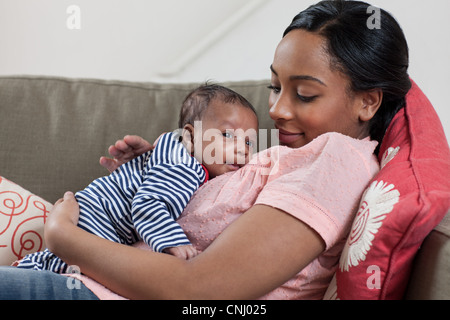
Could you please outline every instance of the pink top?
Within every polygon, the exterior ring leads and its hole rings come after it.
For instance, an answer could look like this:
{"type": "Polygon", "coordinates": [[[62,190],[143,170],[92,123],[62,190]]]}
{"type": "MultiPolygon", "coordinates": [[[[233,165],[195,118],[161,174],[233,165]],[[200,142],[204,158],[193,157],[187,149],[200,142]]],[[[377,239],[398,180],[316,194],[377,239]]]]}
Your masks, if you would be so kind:
{"type": "MultiPolygon", "coordinates": [[[[261,298],[264,299],[318,299],[322,298],[336,269],[340,255],[360,200],[362,193],[379,169],[378,161],[373,153],[377,143],[368,139],[359,140],[337,133],[327,133],[320,136],[310,143],[301,148],[296,149],[280,146],[273,147],[259,153],[245,166],[239,170],[212,179],[196,192],[178,221],[195,247],[202,251],[231,223],[255,204],[261,204],[277,208],[293,216],[307,224],[321,236],[326,246],[326,250],[293,278],[280,287],[261,298]]],[[[91,286],[85,283],[101,298],[103,296],[91,286]]]]}

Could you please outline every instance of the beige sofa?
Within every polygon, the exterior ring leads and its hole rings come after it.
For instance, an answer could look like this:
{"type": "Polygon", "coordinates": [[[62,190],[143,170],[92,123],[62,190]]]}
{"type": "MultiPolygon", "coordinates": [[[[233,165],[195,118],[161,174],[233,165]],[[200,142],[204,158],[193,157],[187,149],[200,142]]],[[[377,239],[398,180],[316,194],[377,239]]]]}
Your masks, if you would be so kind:
{"type": "MultiPolygon", "coordinates": [[[[152,141],[162,132],[176,128],[179,107],[183,99],[197,84],[170,84],[138,83],[115,81],[71,79],[50,77],[13,76],[0,78],[0,128],[1,132],[0,165],[0,175],[52,203],[67,190],[76,191],[85,187],[92,179],[108,173],[98,163],[100,156],[106,155],[108,146],[126,134],[138,134],[152,141]]],[[[450,299],[450,219],[445,220],[427,237],[416,258],[412,275],[405,297],[409,299],[450,299]]],[[[268,116],[267,105],[269,90],[266,89],[267,81],[230,82],[225,84],[248,98],[258,111],[261,128],[272,129],[272,122],[268,116]]]]}

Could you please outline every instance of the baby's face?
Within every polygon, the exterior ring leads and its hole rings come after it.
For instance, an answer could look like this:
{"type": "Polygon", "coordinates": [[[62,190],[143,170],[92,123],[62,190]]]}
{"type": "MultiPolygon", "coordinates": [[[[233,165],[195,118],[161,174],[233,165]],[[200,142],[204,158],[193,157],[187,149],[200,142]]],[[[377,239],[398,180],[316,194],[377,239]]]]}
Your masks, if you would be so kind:
{"type": "Polygon", "coordinates": [[[213,100],[203,116],[200,129],[197,124],[194,130],[194,155],[208,170],[210,178],[232,171],[236,171],[247,163],[256,149],[258,125],[257,117],[252,110],[239,104],[226,103],[219,101],[213,100]],[[198,136],[201,131],[202,137],[198,136]],[[201,149],[201,155],[198,153],[201,149]]]}

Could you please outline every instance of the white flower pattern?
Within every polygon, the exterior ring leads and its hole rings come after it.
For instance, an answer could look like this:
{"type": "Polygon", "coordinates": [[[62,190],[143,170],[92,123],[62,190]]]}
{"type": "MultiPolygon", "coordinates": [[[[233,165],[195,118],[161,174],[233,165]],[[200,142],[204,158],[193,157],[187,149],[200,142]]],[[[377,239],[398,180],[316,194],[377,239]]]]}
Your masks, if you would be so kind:
{"type": "Polygon", "coordinates": [[[400,149],[399,145],[398,147],[395,148],[391,147],[388,148],[383,155],[380,163],[380,167],[382,168],[397,155],[400,149]]]}
{"type": "Polygon", "coordinates": [[[399,200],[400,194],[393,184],[388,184],[382,181],[374,181],[364,193],[361,202],[360,207],[353,222],[352,228],[343,251],[340,261],[340,271],[349,271],[350,267],[358,265],[360,261],[364,261],[372,245],[373,240],[387,214],[391,212],[394,206],[399,200]]]}

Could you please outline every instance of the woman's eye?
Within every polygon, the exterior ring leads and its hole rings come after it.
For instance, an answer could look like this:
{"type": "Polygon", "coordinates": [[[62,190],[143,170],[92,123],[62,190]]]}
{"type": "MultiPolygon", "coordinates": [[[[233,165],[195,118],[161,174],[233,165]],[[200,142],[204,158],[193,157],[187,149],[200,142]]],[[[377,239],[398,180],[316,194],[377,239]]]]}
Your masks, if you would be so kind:
{"type": "Polygon", "coordinates": [[[297,97],[303,102],[308,103],[313,101],[318,97],[316,96],[305,96],[298,94],[297,93],[297,97]]]}
{"type": "MultiPolygon", "coordinates": [[[[308,103],[313,101],[318,97],[316,96],[305,96],[298,94],[297,95],[298,99],[303,102],[308,103]]],[[[267,88],[271,90],[272,90],[272,92],[276,94],[280,94],[282,88],[271,85],[270,84],[267,88]]]]}
{"type": "Polygon", "coordinates": [[[273,91],[275,94],[279,94],[281,90],[281,88],[273,86],[274,85],[269,85],[267,88],[273,91]]]}

